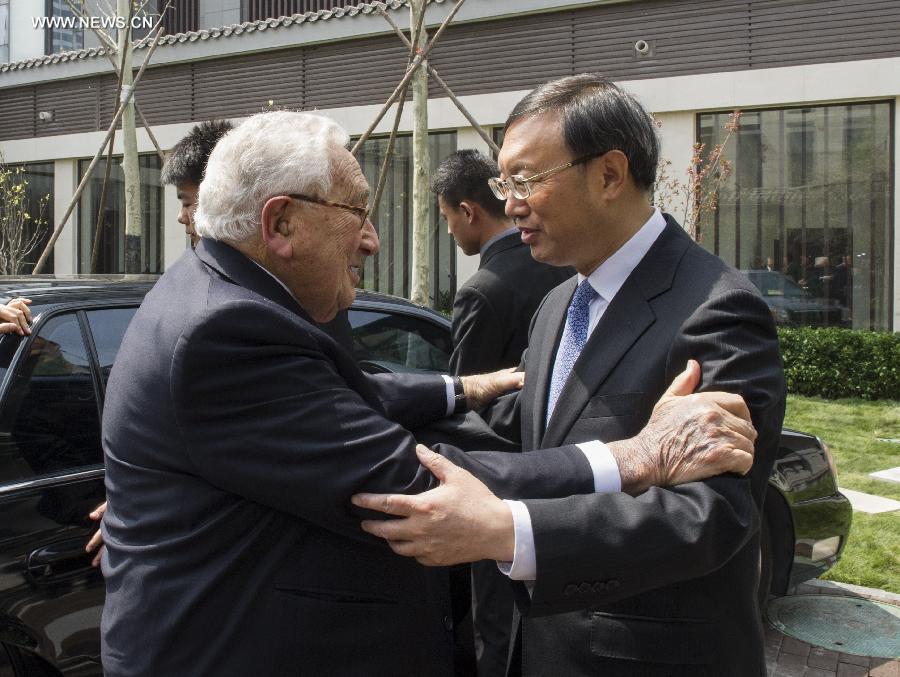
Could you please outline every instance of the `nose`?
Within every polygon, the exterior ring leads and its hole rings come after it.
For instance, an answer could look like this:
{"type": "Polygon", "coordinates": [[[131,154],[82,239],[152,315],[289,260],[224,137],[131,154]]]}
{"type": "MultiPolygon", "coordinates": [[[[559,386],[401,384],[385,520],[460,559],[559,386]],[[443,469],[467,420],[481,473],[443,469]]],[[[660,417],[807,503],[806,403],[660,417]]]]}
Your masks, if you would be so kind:
{"type": "Polygon", "coordinates": [[[380,242],[375,227],[371,220],[367,218],[362,230],[362,235],[360,247],[365,256],[373,256],[379,252],[380,248],[380,242]]]}
{"type": "Polygon", "coordinates": [[[512,195],[507,198],[505,205],[505,214],[510,218],[526,218],[530,212],[530,209],[526,200],[519,199],[512,195]]]}
{"type": "Polygon", "coordinates": [[[182,207],[180,211],[177,219],[179,223],[185,226],[190,225],[190,215],[189,211],[186,207],[182,207]]]}

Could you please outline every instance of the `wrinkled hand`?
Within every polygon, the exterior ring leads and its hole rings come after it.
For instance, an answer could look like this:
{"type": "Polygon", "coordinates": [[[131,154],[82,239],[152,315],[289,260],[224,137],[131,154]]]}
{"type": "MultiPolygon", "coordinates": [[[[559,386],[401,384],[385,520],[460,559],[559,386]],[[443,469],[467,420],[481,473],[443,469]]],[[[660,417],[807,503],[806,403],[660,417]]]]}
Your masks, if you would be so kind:
{"type": "Polygon", "coordinates": [[[467,400],[467,404],[470,410],[477,410],[486,406],[499,396],[511,391],[521,389],[524,384],[524,372],[516,371],[514,367],[485,374],[466,376],[461,378],[467,400]]]}
{"type": "Polygon", "coordinates": [[[31,333],[30,323],[32,319],[32,315],[28,305],[33,301],[21,297],[12,300],[4,305],[0,305],[0,334],[11,333],[16,333],[21,336],[30,335],[31,333]]]}
{"type": "Polygon", "coordinates": [[[446,566],[485,559],[508,561],[513,559],[515,540],[511,510],[473,475],[422,445],[418,445],[416,451],[420,462],[440,480],[441,486],[418,495],[386,494],[358,494],[352,497],[353,505],[399,517],[391,520],[368,520],[361,522],[364,531],[387,540],[390,547],[397,554],[415,558],[421,564],[432,566],[446,566]]]}
{"type": "Polygon", "coordinates": [[[749,410],[741,396],[720,392],[692,393],[700,380],[700,365],[691,359],[685,371],[676,378],[655,406],[648,424],[636,437],[608,445],[619,464],[623,490],[633,495],[641,493],[651,486],[670,486],[695,481],[728,472],[746,474],[752,466],[756,433],[751,423],[749,410]]]}
{"type": "MultiPolygon", "coordinates": [[[[104,549],[102,531],[98,528],[86,545],[85,549],[87,553],[98,550],[91,563],[92,567],[99,567],[102,554],[104,549]]],[[[107,508],[107,502],[103,502],[94,509],[89,515],[90,519],[96,522],[100,521],[107,508]]]]}

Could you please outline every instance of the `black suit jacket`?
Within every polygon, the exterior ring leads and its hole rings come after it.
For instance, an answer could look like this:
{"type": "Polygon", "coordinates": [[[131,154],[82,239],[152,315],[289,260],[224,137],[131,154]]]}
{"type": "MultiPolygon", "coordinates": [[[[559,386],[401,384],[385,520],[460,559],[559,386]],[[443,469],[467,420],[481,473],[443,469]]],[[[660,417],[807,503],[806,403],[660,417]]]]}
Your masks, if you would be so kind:
{"type": "Polygon", "coordinates": [[[517,233],[502,238],[490,245],[480,259],[479,269],[457,292],[454,302],[452,321],[452,337],[454,348],[450,363],[451,371],[458,375],[480,374],[518,365],[528,340],[529,321],[543,298],[551,289],[575,273],[571,268],[559,268],[535,261],[531,255],[529,246],[523,244],[517,233]]]}
{"type": "MultiPolygon", "coordinates": [[[[109,380],[102,426],[109,508],[103,522],[107,595],[102,621],[102,657],[107,675],[450,675],[450,625],[445,573],[393,554],[384,543],[363,533],[349,499],[355,492],[418,492],[435,481],[415,460],[413,436],[401,426],[417,426],[446,414],[446,390],[440,376],[369,376],[361,372],[349,354],[312,322],[276,279],[231,247],[205,238],[165,273],[145,300],[128,329],[109,380]]],[[[560,449],[557,461],[569,468],[568,477],[556,482],[552,467],[513,466],[519,454],[466,454],[452,447],[441,448],[450,459],[476,472],[496,490],[535,495],[565,495],[582,491],[591,474],[576,447],[560,449]]]]}
{"type": "Polygon", "coordinates": [[[726,390],[744,396],[759,434],[753,468],[747,477],[722,476],[673,488],[654,488],[636,498],[621,493],[526,501],[534,531],[538,574],[531,596],[520,586],[519,603],[528,615],[522,625],[522,667],[525,675],[730,675],[764,675],[763,638],[757,599],[759,513],[777,448],[784,409],[784,378],[774,324],[764,301],[745,277],[691,241],[678,224],[667,216],[668,225],[609,305],[574,367],[545,428],[545,411],[554,358],[576,280],[570,280],[549,294],[533,320],[527,356],[525,389],[496,408],[494,423],[508,434],[519,428],[525,450],[598,439],[612,441],[634,436],[645,425],[658,398],[691,357],[702,364],[701,390],[726,390]]]}
{"type": "MultiPolygon", "coordinates": [[[[479,374],[517,366],[527,345],[530,320],[546,293],[575,273],[571,267],[556,267],[536,261],[531,255],[530,247],[522,243],[517,232],[500,238],[489,246],[481,257],[478,270],[457,292],[454,302],[452,325],[453,352],[450,361],[451,371],[458,375],[479,374]]],[[[494,561],[472,563],[472,613],[478,677],[503,676],[506,668],[513,617],[514,597],[508,578],[501,574],[494,561]]]]}

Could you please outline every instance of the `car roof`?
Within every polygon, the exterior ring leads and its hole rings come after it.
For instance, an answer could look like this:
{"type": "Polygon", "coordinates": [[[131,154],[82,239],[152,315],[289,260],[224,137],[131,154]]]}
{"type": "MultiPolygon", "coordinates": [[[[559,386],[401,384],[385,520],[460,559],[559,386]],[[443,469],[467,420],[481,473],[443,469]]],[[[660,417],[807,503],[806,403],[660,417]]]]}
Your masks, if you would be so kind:
{"type": "MultiPolygon", "coordinates": [[[[32,276],[0,276],[0,302],[20,296],[31,299],[34,305],[53,305],[106,298],[112,300],[139,297],[147,293],[159,278],[159,275],[124,275],[84,274],[64,275],[51,274],[32,276]]],[[[421,310],[436,313],[432,309],[424,307],[403,298],[361,289],[357,291],[357,303],[374,303],[421,310]]]]}

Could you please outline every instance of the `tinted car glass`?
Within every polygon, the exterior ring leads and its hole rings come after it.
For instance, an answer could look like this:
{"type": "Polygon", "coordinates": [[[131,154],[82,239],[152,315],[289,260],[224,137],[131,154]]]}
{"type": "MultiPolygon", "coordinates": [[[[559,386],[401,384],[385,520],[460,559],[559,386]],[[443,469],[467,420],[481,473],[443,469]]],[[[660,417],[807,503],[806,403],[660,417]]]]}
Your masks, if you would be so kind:
{"type": "Polygon", "coordinates": [[[103,463],[100,444],[98,407],[88,354],[76,315],[69,314],[50,318],[27,345],[9,385],[0,414],[0,484],[103,463]]]}
{"type": "Polygon", "coordinates": [[[409,371],[426,370],[447,373],[449,369],[449,359],[452,349],[448,330],[424,319],[405,314],[351,309],[349,317],[352,328],[355,360],[381,364],[393,371],[409,371]]]}
{"type": "Polygon", "coordinates": [[[114,360],[117,354],[126,330],[137,309],[133,308],[113,308],[87,311],[86,314],[98,357],[101,374],[104,385],[106,384],[114,360]]]}

